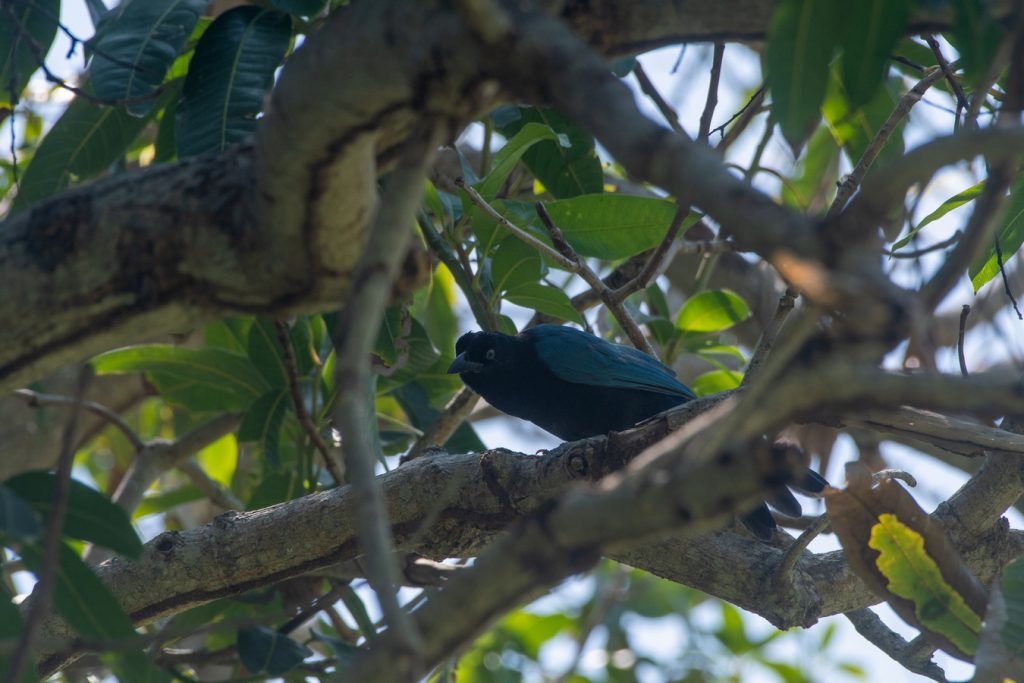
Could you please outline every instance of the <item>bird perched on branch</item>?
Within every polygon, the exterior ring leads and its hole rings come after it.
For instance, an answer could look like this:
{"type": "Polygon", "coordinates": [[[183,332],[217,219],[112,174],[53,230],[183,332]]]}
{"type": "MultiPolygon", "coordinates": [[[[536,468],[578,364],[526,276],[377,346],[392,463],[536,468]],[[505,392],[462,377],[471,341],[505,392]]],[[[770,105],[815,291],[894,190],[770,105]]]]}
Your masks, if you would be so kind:
{"type": "MultiPolygon", "coordinates": [[[[610,343],[592,335],[572,328],[545,324],[528,329],[515,336],[494,332],[470,332],[459,338],[456,344],[456,357],[448,369],[449,374],[458,373],[464,382],[502,412],[527,420],[564,440],[574,440],[624,430],[652,416],[696,398],[691,390],[676,379],[671,369],[654,358],[631,347],[610,343]]],[[[777,525],[765,503],[740,518],[744,525],[760,538],[770,539],[777,525]]],[[[772,496],[771,504],[788,516],[800,516],[800,504],[788,489],[782,488],[772,496]]],[[[808,469],[797,487],[808,492],[820,492],[827,483],[816,473],[808,469]]]]}

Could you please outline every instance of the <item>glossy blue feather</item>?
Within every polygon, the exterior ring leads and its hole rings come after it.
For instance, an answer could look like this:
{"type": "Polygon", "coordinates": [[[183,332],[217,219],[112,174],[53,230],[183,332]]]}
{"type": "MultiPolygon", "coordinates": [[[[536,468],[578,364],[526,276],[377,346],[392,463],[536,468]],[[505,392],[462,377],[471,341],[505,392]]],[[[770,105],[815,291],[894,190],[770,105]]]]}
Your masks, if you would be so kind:
{"type": "Polygon", "coordinates": [[[634,348],[608,342],[587,333],[568,327],[545,324],[527,330],[522,334],[532,340],[537,357],[554,375],[567,382],[596,386],[626,389],[639,389],[689,400],[696,398],[692,391],[676,379],[672,370],[654,358],[634,348]]]}

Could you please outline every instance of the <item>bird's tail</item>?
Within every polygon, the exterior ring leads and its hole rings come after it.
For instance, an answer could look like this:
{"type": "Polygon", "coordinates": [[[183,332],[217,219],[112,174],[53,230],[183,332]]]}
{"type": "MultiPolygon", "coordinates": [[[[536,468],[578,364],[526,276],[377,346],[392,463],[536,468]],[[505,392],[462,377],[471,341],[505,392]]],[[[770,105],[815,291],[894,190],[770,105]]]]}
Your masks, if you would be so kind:
{"type": "MultiPolygon", "coordinates": [[[[769,505],[788,517],[800,517],[802,513],[802,507],[789,488],[783,487],[778,490],[766,501],[753,510],[741,516],[740,520],[746,528],[752,532],[757,538],[770,541],[777,526],[776,522],[770,510],[769,505]]],[[[799,492],[812,495],[821,493],[828,483],[821,475],[807,467],[798,479],[791,486],[799,492]]]]}

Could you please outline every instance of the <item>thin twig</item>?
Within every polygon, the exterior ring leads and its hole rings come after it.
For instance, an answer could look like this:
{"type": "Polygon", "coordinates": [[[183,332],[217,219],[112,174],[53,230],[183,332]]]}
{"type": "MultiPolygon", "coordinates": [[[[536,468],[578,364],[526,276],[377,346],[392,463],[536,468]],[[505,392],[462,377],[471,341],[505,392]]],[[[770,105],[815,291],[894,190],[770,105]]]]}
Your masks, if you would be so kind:
{"type": "Polygon", "coordinates": [[[438,417],[402,458],[400,463],[404,464],[421,456],[430,446],[441,446],[448,441],[461,424],[466,420],[476,405],[479,396],[468,387],[464,388],[452,398],[438,417]]]}
{"type": "Polygon", "coordinates": [[[776,581],[780,581],[790,573],[804,551],[814,539],[829,528],[830,521],[826,513],[815,518],[812,522],[795,540],[786,550],[775,570],[774,576],[776,581]]]}
{"type": "Polygon", "coordinates": [[[966,324],[967,319],[971,310],[971,305],[963,304],[959,319],[959,326],[957,347],[959,363],[962,376],[969,377],[965,356],[964,343],[966,324]]]}
{"type": "Polygon", "coordinates": [[[724,123],[710,130],[708,134],[718,132],[722,138],[719,148],[728,147],[727,140],[730,144],[746,127],[754,116],[759,113],[767,90],[767,83],[762,83],[744,105],[724,123]],[[724,129],[737,120],[737,125],[726,134],[724,129]]]}
{"type": "Polygon", "coordinates": [[[187,476],[198,489],[212,502],[225,510],[232,510],[241,511],[246,509],[246,505],[229,490],[223,487],[209,476],[195,460],[191,459],[179,464],[178,469],[187,476]]]}
{"type": "Polygon", "coordinates": [[[155,440],[148,442],[137,454],[131,465],[112,496],[113,501],[130,513],[137,507],[144,493],[158,476],[165,471],[179,466],[189,457],[238,428],[241,421],[241,413],[223,413],[173,441],[155,440]]]}
{"type": "Polygon", "coordinates": [[[328,470],[337,485],[342,485],[344,481],[344,465],[337,452],[328,445],[314,424],[305,406],[298,380],[298,374],[296,361],[290,339],[288,327],[283,321],[274,322],[282,352],[290,393],[299,424],[306,433],[320,454],[328,470]]]}
{"type": "Polygon", "coordinates": [[[641,91],[651,99],[673,131],[686,135],[680,123],[678,114],[675,110],[660,94],[644,70],[641,63],[637,60],[634,70],[634,74],[639,84],[641,91]]]}
{"type": "Polygon", "coordinates": [[[1024,320],[1024,316],[1012,291],[1007,273],[1005,269],[1003,254],[998,233],[994,240],[995,252],[998,266],[1005,295],[1010,301],[1019,320],[1024,320]]]}
{"type": "Polygon", "coordinates": [[[725,45],[721,42],[716,42],[714,47],[708,92],[704,109],[700,119],[698,136],[697,140],[704,143],[708,142],[713,115],[718,101],[718,91],[725,45]]]}
{"type": "Polygon", "coordinates": [[[657,356],[652,347],[620,300],[616,299],[611,290],[606,287],[598,275],[586,264],[585,260],[579,257],[568,243],[561,231],[553,221],[542,202],[535,202],[535,209],[542,222],[548,231],[555,246],[565,258],[575,265],[574,271],[594,289],[600,293],[603,302],[622,327],[636,348],[656,358],[657,356]]]}
{"type": "Polygon", "coordinates": [[[471,201],[511,234],[541,253],[556,262],[560,267],[571,272],[579,272],[579,263],[548,245],[508,220],[492,207],[476,190],[466,183],[464,179],[460,177],[455,179],[455,184],[466,192],[471,201]]]}
{"type": "Polygon", "coordinates": [[[951,251],[933,276],[921,289],[921,298],[926,310],[933,311],[980,253],[982,248],[992,239],[1006,203],[1006,192],[1015,175],[1017,164],[1011,161],[994,164],[991,168],[983,190],[975,202],[974,210],[964,230],[964,234],[956,248],[951,251]]]}
{"type": "Polygon", "coordinates": [[[931,660],[931,655],[935,648],[917,639],[908,642],[886,626],[876,614],[867,607],[849,612],[844,615],[854,626],[858,633],[908,670],[941,683],[948,683],[943,670],[931,660]]]}
{"type": "Polygon", "coordinates": [[[369,369],[366,358],[376,337],[393,282],[406,250],[404,246],[410,238],[409,223],[416,215],[428,166],[435,153],[441,127],[432,122],[424,122],[420,135],[413,135],[397,166],[388,178],[379,210],[353,277],[360,295],[351,298],[341,315],[336,336],[336,386],[340,387],[334,414],[335,425],[342,434],[347,470],[355,497],[357,535],[368,569],[367,578],[377,597],[389,629],[408,658],[408,670],[419,670],[423,637],[396,598],[401,574],[395,561],[394,542],[385,497],[375,476],[375,452],[369,401],[371,389],[369,369]]]}
{"type": "Polygon", "coordinates": [[[486,297],[473,280],[472,273],[467,271],[458,255],[434,227],[429,217],[421,210],[418,214],[418,224],[428,246],[448,269],[465,296],[478,325],[484,330],[493,331],[498,330],[498,322],[495,313],[489,304],[486,297]]]}
{"type": "Polygon", "coordinates": [[[958,78],[954,73],[943,53],[940,45],[935,37],[931,34],[924,34],[923,37],[931,49],[936,58],[938,64],[955,95],[959,108],[966,109],[970,107],[962,87],[958,78]]]}
{"type": "Polygon", "coordinates": [[[56,578],[64,526],[71,486],[71,473],[75,450],[74,445],[82,410],[81,402],[91,376],[91,366],[83,365],[79,371],[76,386],[76,405],[69,416],[63,432],[61,450],[57,464],[52,501],[43,542],[42,563],[37,574],[37,580],[25,618],[20,639],[9,666],[7,682],[18,683],[31,656],[44,619],[49,611],[56,578]]]}
{"type": "Polygon", "coordinates": [[[765,128],[755,150],[749,166],[744,172],[744,180],[747,184],[751,183],[756,173],[761,169],[760,162],[769,143],[774,133],[774,123],[769,119],[765,124],[765,128]]]}
{"type": "Polygon", "coordinates": [[[795,302],[798,292],[794,287],[787,287],[780,297],[775,313],[763,331],[752,354],[742,381],[740,385],[746,385],[758,374],[761,367],[772,350],[779,333],[784,323],[795,306],[795,302]]]}
{"type": "Polygon", "coordinates": [[[826,215],[826,219],[832,219],[841,212],[863,180],[867,172],[899,125],[928,89],[944,76],[942,69],[934,68],[902,97],[862,154],[853,170],[840,183],[835,197],[826,215]]]}
{"type": "Polygon", "coordinates": [[[141,450],[145,444],[135,431],[118,414],[107,407],[97,402],[86,400],[79,401],[71,397],[59,395],[42,393],[27,389],[19,389],[12,392],[15,396],[23,400],[31,407],[50,406],[63,406],[75,409],[79,407],[99,416],[114,426],[123,433],[136,451],[141,450]]]}
{"type": "Polygon", "coordinates": [[[949,238],[940,242],[912,251],[887,251],[886,253],[890,258],[907,259],[917,258],[932,252],[941,250],[954,245],[961,239],[962,233],[958,230],[949,238]]]}

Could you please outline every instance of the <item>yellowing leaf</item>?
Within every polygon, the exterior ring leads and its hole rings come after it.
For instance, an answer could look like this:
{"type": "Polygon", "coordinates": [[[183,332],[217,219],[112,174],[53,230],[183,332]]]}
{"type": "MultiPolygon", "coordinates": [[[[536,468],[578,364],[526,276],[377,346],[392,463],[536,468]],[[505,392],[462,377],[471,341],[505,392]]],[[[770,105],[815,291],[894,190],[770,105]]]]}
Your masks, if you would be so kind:
{"type": "Polygon", "coordinates": [[[962,596],[944,580],[938,566],[925,550],[923,537],[905,525],[893,514],[886,513],[879,516],[879,522],[872,528],[869,546],[880,553],[876,561],[877,568],[888,580],[888,587],[891,592],[914,603],[916,614],[922,625],[946,637],[967,654],[975,653],[981,628],[981,617],[968,607],[962,596]]]}

